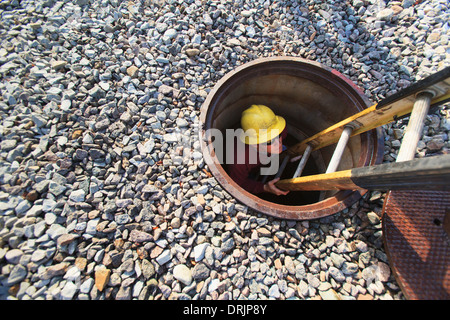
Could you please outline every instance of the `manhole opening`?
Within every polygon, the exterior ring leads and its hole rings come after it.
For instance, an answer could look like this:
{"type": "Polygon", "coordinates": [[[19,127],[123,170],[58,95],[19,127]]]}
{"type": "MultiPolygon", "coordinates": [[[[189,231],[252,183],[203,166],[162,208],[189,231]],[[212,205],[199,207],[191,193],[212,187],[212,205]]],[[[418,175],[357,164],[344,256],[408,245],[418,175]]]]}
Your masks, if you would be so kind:
{"type": "MultiPolygon", "coordinates": [[[[368,107],[371,103],[358,88],[343,75],[318,63],[299,58],[285,57],[259,59],[243,65],[226,75],[220,80],[209,94],[202,107],[200,120],[202,125],[201,142],[205,162],[219,183],[234,197],[253,209],[277,217],[300,220],[324,217],[349,207],[361,197],[362,192],[349,190],[318,192],[291,192],[286,196],[277,196],[269,194],[255,195],[246,191],[230,178],[227,172],[227,165],[219,161],[213,146],[212,139],[206,131],[216,129],[223,133],[225,130],[239,128],[241,113],[252,104],[262,104],[271,108],[275,114],[283,117],[287,123],[289,137],[284,141],[287,146],[303,140],[368,107]]],[[[382,130],[377,129],[350,138],[338,169],[341,170],[381,163],[384,150],[384,142],[382,130]]],[[[302,176],[324,173],[333,153],[335,145],[330,145],[312,153],[302,176]]],[[[298,162],[288,164],[281,178],[291,178],[298,162]]]]}

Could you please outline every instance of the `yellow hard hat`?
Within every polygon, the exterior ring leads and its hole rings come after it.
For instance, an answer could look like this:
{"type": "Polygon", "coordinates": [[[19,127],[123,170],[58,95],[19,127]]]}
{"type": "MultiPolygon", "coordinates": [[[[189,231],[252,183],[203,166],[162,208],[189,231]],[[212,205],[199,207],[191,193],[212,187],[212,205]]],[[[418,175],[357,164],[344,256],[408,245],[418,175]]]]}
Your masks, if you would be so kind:
{"type": "Polygon", "coordinates": [[[274,113],[270,108],[264,105],[252,105],[242,113],[241,122],[241,126],[244,132],[240,137],[240,139],[243,143],[252,145],[264,143],[271,140],[280,135],[286,126],[286,122],[284,118],[276,115],[274,113]]]}

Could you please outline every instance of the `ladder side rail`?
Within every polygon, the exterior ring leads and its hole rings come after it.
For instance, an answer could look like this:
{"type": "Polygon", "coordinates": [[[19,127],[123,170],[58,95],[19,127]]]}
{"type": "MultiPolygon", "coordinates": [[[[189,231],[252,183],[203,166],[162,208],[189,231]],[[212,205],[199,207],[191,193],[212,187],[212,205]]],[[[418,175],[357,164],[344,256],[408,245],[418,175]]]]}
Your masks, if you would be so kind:
{"type": "Polygon", "coordinates": [[[442,155],[424,158],[419,158],[407,161],[389,163],[357,168],[330,173],[320,174],[281,180],[276,183],[277,187],[284,190],[297,191],[343,190],[359,190],[363,189],[378,190],[398,190],[419,189],[442,190],[450,190],[450,154],[442,155]]]}

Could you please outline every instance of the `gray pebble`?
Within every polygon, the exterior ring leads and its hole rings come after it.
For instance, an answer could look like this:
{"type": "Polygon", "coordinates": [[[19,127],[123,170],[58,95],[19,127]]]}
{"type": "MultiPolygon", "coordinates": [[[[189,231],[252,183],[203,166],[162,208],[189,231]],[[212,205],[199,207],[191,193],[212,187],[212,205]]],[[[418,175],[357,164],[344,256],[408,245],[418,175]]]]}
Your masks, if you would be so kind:
{"type": "Polygon", "coordinates": [[[163,265],[169,261],[172,257],[170,250],[166,250],[162,252],[162,254],[157,257],[156,260],[157,261],[159,265],[163,265]]]}
{"type": "Polygon", "coordinates": [[[28,270],[23,266],[19,264],[18,264],[14,266],[14,267],[11,271],[6,281],[6,285],[11,286],[20,282],[25,279],[28,273],[28,270]]]}
{"type": "Polygon", "coordinates": [[[11,249],[13,250],[8,250],[5,255],[5,258],[8,263],[15,264],[19,263],[20,259],[23,255],[24,254],[22,250],[18,249],[11,249]]]}
{"type": "Polygon", "coordinates": [[[81,189],[73,191],[72,191],[70,195],[69,194],[69,199],[75,202],[83,202],[85,199],[85,191],[81,189]]]}
{"type": "Polygon", "coordinates": [[[191,270],[185,265],[181,264],[177,265],[176,265],[173,270],[173,274],[174,278],[181,282],[185,285],[190,285],[192,282],[193,278],[191,270]]]}

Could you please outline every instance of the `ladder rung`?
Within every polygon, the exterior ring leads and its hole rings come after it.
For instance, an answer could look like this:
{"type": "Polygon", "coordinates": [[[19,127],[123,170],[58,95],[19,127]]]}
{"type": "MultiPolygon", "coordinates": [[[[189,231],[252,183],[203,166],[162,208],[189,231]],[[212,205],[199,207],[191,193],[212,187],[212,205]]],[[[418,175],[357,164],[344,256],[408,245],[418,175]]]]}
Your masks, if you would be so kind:
{"type": "Polygon", "coordinates": [[[403,139],[396,161],[397,162],[407,161],[414,159],[416,151],[417,145],[421,136],[424,125],[425,120],[429,109],[431,100],[433,95],[428,92],[423,92],[417,96],[403,139]]]}
{"type": "MultiPolygon", "coordinates": [[[[289,155],[286,155],[283,160],[274,178],[275,179],[280,177],[286,166],[290,158],[289,155]]],[[[262,183],[266,183],[267,179],[268,179],[268,175],[264,175],[262,181],[262,183]]]]}
{"type": "Polygon", "coordinates": [[[279,178],[284,170],[290,158],[288,155],[286,155],[283,160],[281,165],[280,166],[278,171],[277,174],[276,174],[274,179],[279,178]]]}
{"type": "Polygon", "coordinates": [[[312,149],[311,145],[308,145],[302,157],[294,174],[293,177],[294,178],[301,176],[302,173],[304,168],[305,168],[306,164],[311,153],[312,149]]]}
{"type": "Polygon", "coordinates": [[[333,154],[327,169],[325,173],[331,173],[336,171],[338,166],[340,162],[346,146],[353,130],[353,127],[349,126],[346,126],[343,131],[340,137],[335,150],[333,154]]]}

